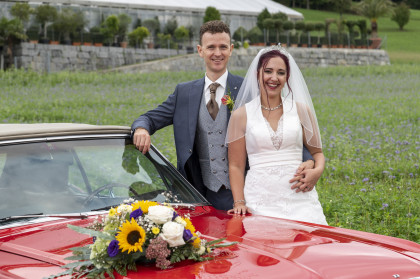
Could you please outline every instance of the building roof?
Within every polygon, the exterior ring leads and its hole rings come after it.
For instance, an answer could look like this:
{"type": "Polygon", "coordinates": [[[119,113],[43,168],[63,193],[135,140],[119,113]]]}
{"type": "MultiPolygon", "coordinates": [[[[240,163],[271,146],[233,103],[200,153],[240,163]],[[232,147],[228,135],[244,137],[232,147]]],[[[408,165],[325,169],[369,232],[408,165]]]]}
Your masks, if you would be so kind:
{"type": "Polygon", "coordinates": [[[202,12],[209,6],[217,8],[222,14],[257,15],[266,7],[270,13],[276,13],[281,12],[285,14],[290,18],[303,19],[303,15],[300,13],[290,8],[270,0],[210,0],[161,0],[157,1],[143,0],[29,0],[33,3],[35,2],[44,3],[48,2],[53,3],[74,4],[96,6],[130,8],[156,9],[177,10],[188,10],[202,12]]]}

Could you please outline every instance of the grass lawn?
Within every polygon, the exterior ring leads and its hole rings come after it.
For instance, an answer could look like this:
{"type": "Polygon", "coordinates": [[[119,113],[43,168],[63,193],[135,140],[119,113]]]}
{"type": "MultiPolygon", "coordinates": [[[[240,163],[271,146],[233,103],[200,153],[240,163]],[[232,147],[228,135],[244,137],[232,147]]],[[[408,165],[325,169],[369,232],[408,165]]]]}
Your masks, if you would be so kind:
{"type": "MultiPolygon", "coordinates": [[[[323,140],[323,148],[327,161],[326,168],[317,187],[322,205],[330,225],[378,233],[412,240],[420,243],[420,177],[419,162],[420,136],[419,132],[420,112],[420,81],[418,77],[420,65],[375,66],[310,68],[303,71],[313,98],[323,140]]],[[[130,125],[139,115],[157,106],[172,93],[177,83],[203,77],[203,72],[189,72],[138,74],[106,73],[71,73],[65,72],[47,75],[21,71],[8,71],[0,74],[0,123],[66,122],[80,122],[94,124],[130,125]]],[[[153,143],[175,164],[176,158],[172,127],[168,127],[157,132],[152,138],[153,143]]],[[[245,75],[243,71],[235,73],[245,75]]]]}
{"type": "MultiPolygon", "coordinates": [[[[420,63],[420,10],[411,10],[410,22],[405,26],[403,31],[399,31],[398,25],[388,17],[383,17],[378,19],[378,33],[381,38],[386,38],[383,49],[387,50],[391,60],[391,63],[420,63]]],[[[334,18],[339,19],[338,13],[313,10],[299,9],[295,9],[304,15],[305,21],[312,22],[323,22],[327,18],[334,18]]],[[[367,19],[368,28],[370,28],[370,21],[366,18],[359,16],[349,14],[344,14],[344,19],[367,19]]]]}

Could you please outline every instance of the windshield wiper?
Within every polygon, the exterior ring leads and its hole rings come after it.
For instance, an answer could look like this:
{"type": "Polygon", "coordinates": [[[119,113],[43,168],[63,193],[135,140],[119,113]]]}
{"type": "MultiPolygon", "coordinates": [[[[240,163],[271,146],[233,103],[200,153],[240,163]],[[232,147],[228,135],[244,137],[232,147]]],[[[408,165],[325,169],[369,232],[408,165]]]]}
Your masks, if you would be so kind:
{"type": "Polygon", "coordinates": [[[66,218],[73,219],[71,218],[80,219],[84,219],[88,218],[88,215],[83,213],[78,213],[58,214],[52,214],[34,213],[36,214],[32,214],[13,216],[5,217],[0,219],[0,222],[7,222],[7,221],[20,219],[31,218],[49,217],[52,218],[66,218]]]}

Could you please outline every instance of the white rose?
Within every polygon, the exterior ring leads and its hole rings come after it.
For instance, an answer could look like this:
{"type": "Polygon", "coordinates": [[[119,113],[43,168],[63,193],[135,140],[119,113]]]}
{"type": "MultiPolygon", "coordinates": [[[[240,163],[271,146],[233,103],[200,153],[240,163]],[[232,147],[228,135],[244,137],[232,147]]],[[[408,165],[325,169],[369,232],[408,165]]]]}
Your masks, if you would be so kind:
{"type": "Polygon", "coordinates": [[[154,222],[156,224],[164,224],[167,222],[171,221],[173,217],[173,210],[170,208],[165,206],[155,205],[157,206],[153,206],[149,207],[148,212],[148,218],[154,222]]]}
{"type": "Polygon", "coordinates": [[[182,245],[186,244],[184,243],[183,236],[184,228],[181,224],[174,222],[168,222],[163,225],[162,229],[162,233],[160,235],[169,245],[170,247],[174,247],[182,245]]]}

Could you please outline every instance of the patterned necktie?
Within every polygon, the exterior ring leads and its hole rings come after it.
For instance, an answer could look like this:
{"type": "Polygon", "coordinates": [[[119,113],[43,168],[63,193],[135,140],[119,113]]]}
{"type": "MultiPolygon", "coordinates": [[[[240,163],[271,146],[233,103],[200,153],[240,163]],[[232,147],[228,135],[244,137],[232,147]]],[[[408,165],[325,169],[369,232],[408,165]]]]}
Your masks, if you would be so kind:
{"type": "Polygon", "coordinates": [[[209,113],[213,119],[214,120],[215,120],[219,109],[218,103],[217,103],[215,98],[216,92],[217,87],[221,85],[218,83],[213,83],[209,85],[210,93],[210,99],[206,106],[209,112],[209,113]]]}

